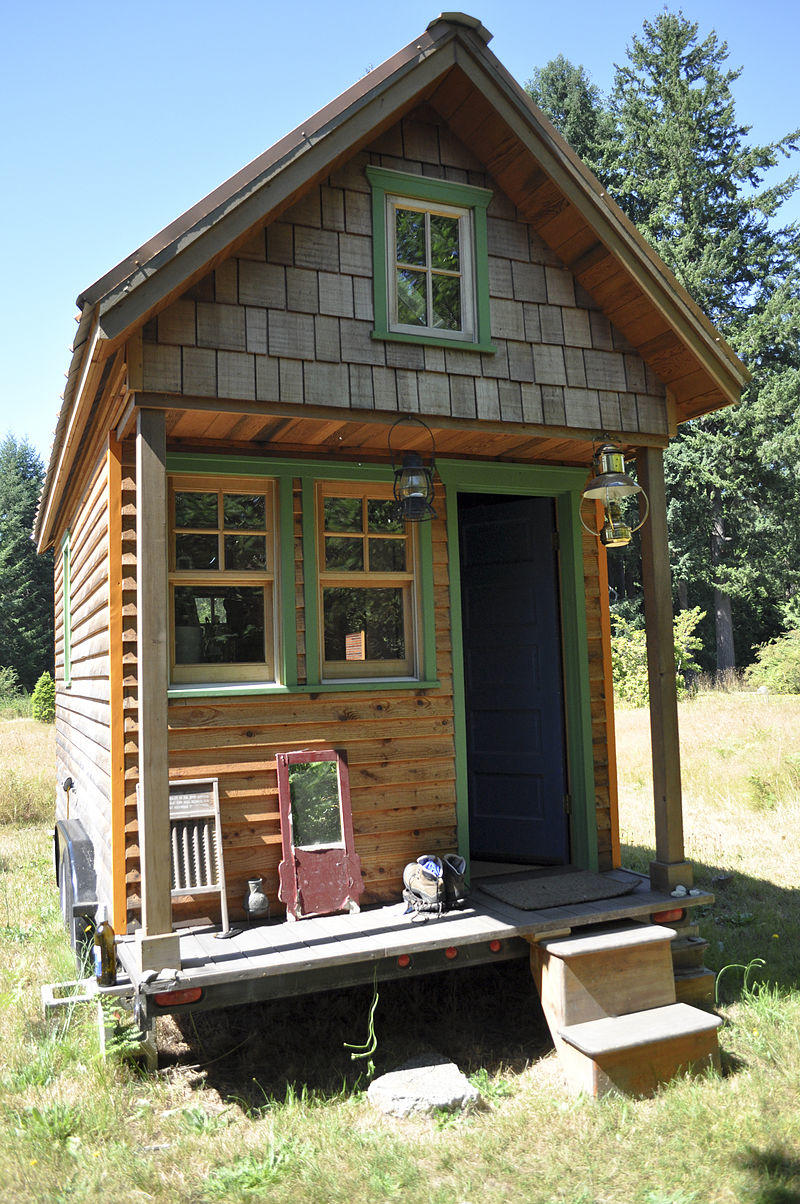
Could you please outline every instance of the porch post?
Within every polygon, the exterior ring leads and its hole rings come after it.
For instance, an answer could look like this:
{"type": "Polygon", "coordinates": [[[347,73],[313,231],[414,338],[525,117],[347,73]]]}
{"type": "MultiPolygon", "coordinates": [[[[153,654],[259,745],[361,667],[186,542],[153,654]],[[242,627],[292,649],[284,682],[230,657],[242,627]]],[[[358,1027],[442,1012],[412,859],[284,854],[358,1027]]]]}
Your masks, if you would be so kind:
{"type": "Polygon", "coordinates": [[[678,884],[692,885],[692,869],[684,855],[677,698],[674,655],[673,618],[662,450],[658,448],[640,448],[637,457],[638,478],[649,499],[650,514],[641,531],[642,564],[649,682],[656,849],[656,858],[650,865],[651,883],[655,888],[670,891],[678,884]]]}
{"type": "Polygon", "coordinates": [[[167,523],[165,414],[159,410],[137,410],[136,447],[138,697],[139,776],[138,821],[140,854],[142,925],[137,937],[140,969],[179,968],[179,937],[172,932],[167,721],[168,644],[167,637],[167,523]]]}

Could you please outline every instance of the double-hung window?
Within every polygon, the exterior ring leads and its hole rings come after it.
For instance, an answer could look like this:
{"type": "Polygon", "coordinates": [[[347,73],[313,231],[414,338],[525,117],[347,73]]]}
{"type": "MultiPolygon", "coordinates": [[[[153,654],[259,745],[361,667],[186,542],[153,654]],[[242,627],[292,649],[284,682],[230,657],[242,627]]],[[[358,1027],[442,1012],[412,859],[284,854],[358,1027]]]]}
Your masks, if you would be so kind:
{"type": "Polygon", "coordinates": [[[390,677],[416,677],[418,660],[416,628],[415,550],[412,528],[398,517],[390,486],[376,484],[368,487],[331,480],[317,484],[319,609],[321,633],[321,666],[323,680],[390,677]]]}
{"type": "Polygon", "coordinates": [[[459,346],[484,351],[495,350],[490,343],[486,209],[492,194],[489,190],[373,167],[366,168],[373,195],[375,338],[459,346]]]}
{"type": "Polygon", "coordinates": [[[170,554],[171,677],[174,682],[196,682],[275,681],[275,501],[273,483],[262,478],[227,480],[176,476],[170,479],[170,554]]]}

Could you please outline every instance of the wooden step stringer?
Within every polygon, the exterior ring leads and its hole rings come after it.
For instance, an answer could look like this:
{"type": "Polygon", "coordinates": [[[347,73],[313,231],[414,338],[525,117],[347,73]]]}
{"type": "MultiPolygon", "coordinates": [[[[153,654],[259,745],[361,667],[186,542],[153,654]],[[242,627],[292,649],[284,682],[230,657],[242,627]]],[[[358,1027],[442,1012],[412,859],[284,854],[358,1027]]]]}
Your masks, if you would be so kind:
{"type": "Polygon", "coordinates": [[[663,1082],[680,1072],[720,1066],[717,1033],[719,1018],[677,1001],[670,944],[675,934],[671,929],[655,925],[630,924],[601,927],[561,938],[531,941],[531,969],[559,1058],[571,1089],[597,1096],[614,1089],[632,1095],[650,1095],[663,1082]]]}

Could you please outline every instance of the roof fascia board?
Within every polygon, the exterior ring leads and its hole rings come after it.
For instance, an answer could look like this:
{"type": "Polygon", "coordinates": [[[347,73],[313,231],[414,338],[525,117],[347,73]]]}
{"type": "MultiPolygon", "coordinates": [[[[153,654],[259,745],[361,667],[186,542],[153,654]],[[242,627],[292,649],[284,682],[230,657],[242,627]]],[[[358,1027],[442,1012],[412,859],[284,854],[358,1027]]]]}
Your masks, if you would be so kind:
{"type": "MultiPolygon", "coordinates": [[[[98,352],[103,339],[96,316],[90,312],[92,324],[91,333],[83,345],[83,358],[78,381],[72,393],[73,400],[65,430],[62,434],[59,451],[55,443],[42,498],[45,507],[39,506],[34,533],[37,537],[37,551],[42,552],[52,539],[51,525],[54,521],[57,504],[63,491],[66,462],[76,440],[80,425],[79,420],[87,410],[87,405],[91,404],[94,389],[86,389],[93,367],[99,363],[98,352]]],[[[65,397],[65,406],[69,403],[65,397]]]]}
{"type": "Polygon", "coordinates": [[[463,53],[459,45],[457,49],[457,65],[483,93],[556,184],[574,205],[614,256],[624,262],[632,276],[667,322],[691,348],[725,395],[732,401],[739,401],[741,388],[749,378],[747,370],[717,334],[705,328],[706,321],[674,277],[643,243],[639,236],[633,238],[623,214],[595,178],[581,171],[578,181],[575,165],[526,106],[520,114],[516,84],[495,59],[497,67],[489,73],[494,64],[486,62],[490,53],[484,49],[479,63],[471,52],[463,53]]]}
{"type": "Polygon", "coordinates": [[[427,50],[392,76],[379,90],[359,99],[331,126],[317,131],[275,163],[249,187],[247,196],[240,192],[205,217],[176,243],[171,244],[140,268],[140,284],[123,281],[102,298],[98,307],[103,337],[116,340],[139,321],[166,296],[181,288],[182,284],[291,197],[310,180],[327,169],[342,154],[370,137],[373,131],[449,71],[455,62],[455,34],[427,50]],[[375,116],[375,108],[382,110],[378,121],[375,116]]]}

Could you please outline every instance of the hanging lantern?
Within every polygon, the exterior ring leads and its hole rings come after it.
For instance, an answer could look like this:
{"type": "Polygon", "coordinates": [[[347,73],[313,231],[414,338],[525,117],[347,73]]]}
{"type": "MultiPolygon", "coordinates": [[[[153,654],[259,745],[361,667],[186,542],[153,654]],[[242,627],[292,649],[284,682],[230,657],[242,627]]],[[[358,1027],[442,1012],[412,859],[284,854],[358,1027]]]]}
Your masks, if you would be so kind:
{"type": "Polygon", "coordinates": [[[388,442],[394,475],[393,490],[400,517],[407,522],[427,521],[437,516],[432,505],[434,494],[435,445],[432,433],[422,420],[413,416],[403,416],[394,423],[389,431],[388,442]],[[404,452],[399,467],[395,462],[395,456],[391,441],[392,433],[400,423],[416,423],[426,430],[431,440],[431,458],[429,464],[425,464],[421,455],[415,451],[404,452]]]}
{"type": "Polygon", "coordinates": [[[627,546],[635,532],[643,525],[649,515],[649,501],[642,487],[627,473],[624,455],[619,447],[606,442],[593,456],[593,477],[587,484],[582,493],[582,500],[599,501],[603,504],[603,525],[598,529],[590,528],[579,514],[581,522],[585,529],[597,537],[606,548],[627,546]],[[624,520],[619,499],[642,493],[645,503],[644,515],[636,526],[630,527],[624,520]]]}

